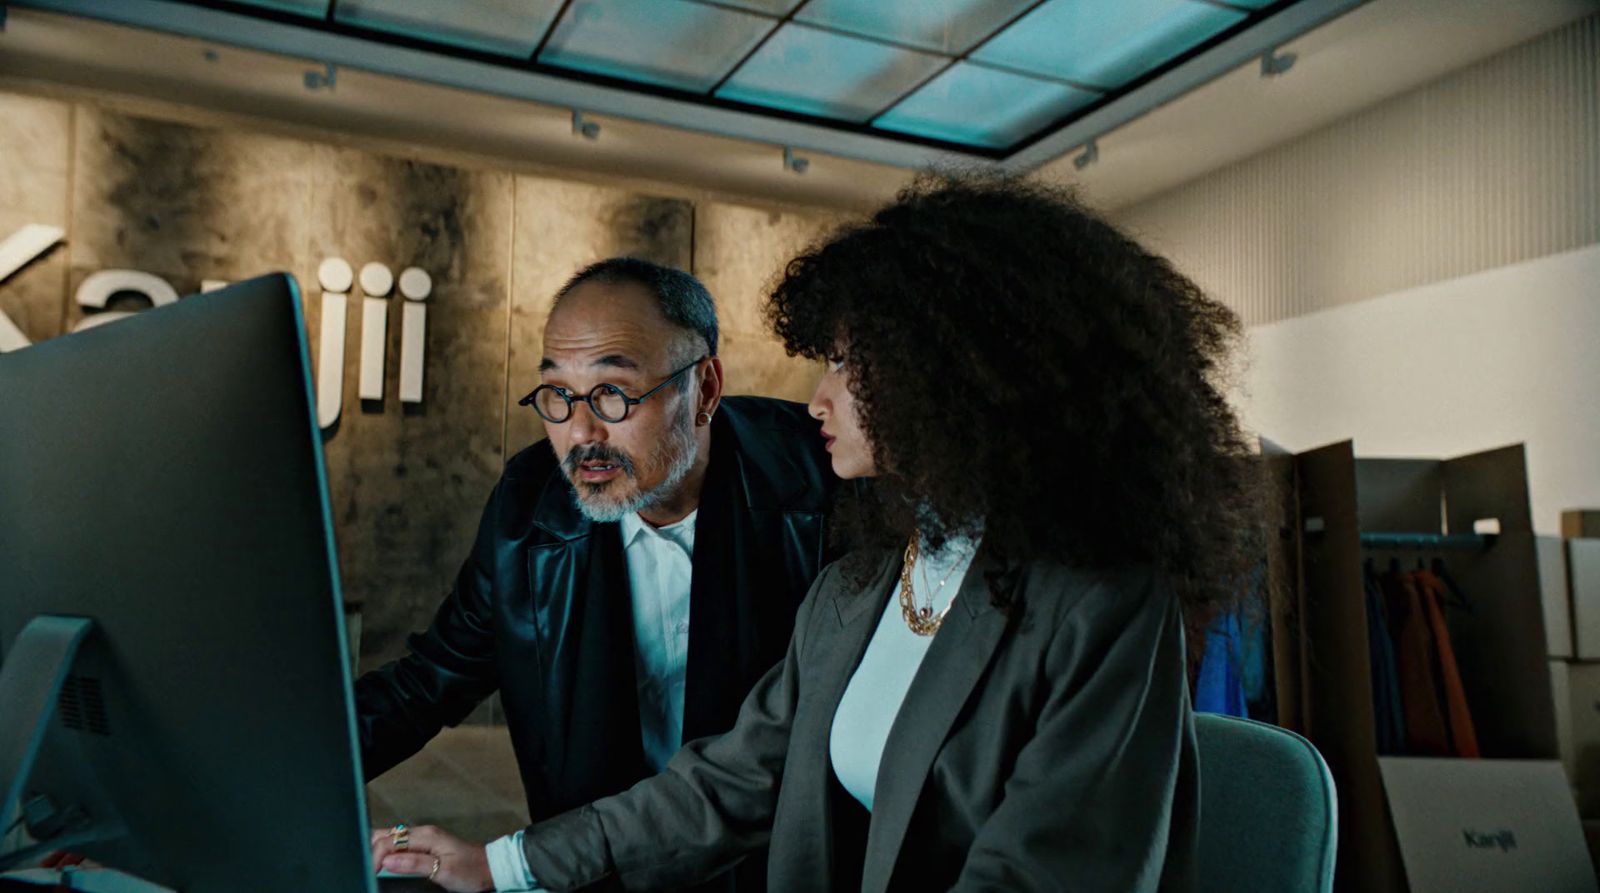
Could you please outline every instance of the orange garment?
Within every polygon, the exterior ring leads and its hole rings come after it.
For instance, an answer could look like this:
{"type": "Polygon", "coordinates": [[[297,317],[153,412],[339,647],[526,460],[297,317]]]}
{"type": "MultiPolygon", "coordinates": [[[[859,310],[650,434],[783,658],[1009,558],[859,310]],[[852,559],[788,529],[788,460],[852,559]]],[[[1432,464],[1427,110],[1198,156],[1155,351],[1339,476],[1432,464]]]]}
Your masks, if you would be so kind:
{"type": "Polygon", "coordinates": [[[1435,680],[1433,638],[1418,589],[1409,575],[1391,572],[1383,575],[1380,582],[1390,616],[1390,631],[1394,641],[1396,672],[1400,687],[1406,731],[1406,754],[1414,756],[1445,756],[1451,753],[1449,733],[1435,680]]]}
{"type": "Polygon", "coordinates": [[[1441,607],[1447,591],[1444,583],[1438,576],[1427,570],[1413,572],[1414,587],[1418,592],[1433,637],[1437,676],[1451,739],[1451,753],[1461,757],[1477,757],[1481,756],[1453,648],[1441,607]]]}

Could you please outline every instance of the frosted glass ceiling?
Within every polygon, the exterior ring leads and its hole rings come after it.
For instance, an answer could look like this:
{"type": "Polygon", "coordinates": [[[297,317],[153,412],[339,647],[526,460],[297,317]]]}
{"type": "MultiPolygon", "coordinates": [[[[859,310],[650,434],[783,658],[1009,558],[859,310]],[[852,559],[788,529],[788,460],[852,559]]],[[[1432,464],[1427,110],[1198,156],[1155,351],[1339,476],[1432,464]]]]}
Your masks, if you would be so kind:
{"type": "Polygon", "coordinates": [[[237,0],[201,5],[258,8],[279,19],[301,18],[333,29],[489,59],[507,66],[863,133],[999,156],[1046,136],[1194,55],[1299,1],[1269,0],[454,0],[237,0]]]}

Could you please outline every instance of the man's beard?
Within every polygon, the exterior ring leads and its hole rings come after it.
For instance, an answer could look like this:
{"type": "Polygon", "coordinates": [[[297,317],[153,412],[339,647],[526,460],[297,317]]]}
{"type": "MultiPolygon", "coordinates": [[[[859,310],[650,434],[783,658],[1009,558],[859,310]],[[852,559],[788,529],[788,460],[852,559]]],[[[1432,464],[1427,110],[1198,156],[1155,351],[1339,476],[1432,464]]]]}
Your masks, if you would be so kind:
{"type": "Polygon", "coordinates": [[[694,432],[692,415],[686,412],[679,414],[666,433],[651,450],[650,465],[657,467],[666,466],[667,470],[661,482],[648,490],[638,488],[636,463],[628,454],[608,444],[591,444],[574,447],[562,461],[562,468],[574,485],[575,503],[584,516],[594,522],[615,522],[630,514],[655,508],[666,503],[674,496],[698,458],[698,444],[694,432]],[[599,483],[589,483],[578,479],[578,465],[591,461],[601,461],[617,465],[623,477],[599,483]]]}

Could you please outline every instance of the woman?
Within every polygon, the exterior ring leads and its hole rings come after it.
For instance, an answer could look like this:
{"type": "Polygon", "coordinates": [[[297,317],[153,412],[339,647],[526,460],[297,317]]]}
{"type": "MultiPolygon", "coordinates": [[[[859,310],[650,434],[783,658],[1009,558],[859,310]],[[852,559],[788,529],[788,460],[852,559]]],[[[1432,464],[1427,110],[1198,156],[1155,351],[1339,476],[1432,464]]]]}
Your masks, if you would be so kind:
{"type": "MultiPolygon", "coordinates": [[[[770,890],[1190,890],[1194,881],[1198,778],[1185,671],[1184,623],[1202,624],[1255,562],[1250,455],[1217,381],[1239,329],[1233,314],[1059,190],[1012,179],[925,177],[880,212],[790,263],[769,310],[788,351],[829,363],[810,403],[840,477],[875,479],[842,514],[860,550],[823,572],[799,612],[788,656],[755,687],[730,733],[686,744],[663,773],[622,793],[531,827],[520,839],[529,872],[544,889],[568,890],[607,880],[629,889],[662,889],[702,880],[768,842],[770,890]]],[[[376,850],[390,870],[428,872],[453,891],[491,888],[481,849],[417,828],[408,854],[376,850]]]]}

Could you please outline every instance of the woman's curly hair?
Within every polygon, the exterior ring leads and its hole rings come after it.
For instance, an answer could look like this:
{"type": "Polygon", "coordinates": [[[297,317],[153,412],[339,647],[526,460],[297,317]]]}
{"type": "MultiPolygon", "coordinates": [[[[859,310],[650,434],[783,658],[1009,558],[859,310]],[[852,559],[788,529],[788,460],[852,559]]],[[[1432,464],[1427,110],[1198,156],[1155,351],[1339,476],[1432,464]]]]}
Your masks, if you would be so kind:
{"type": "Polygon", "coordinates": [[[917,528],[937,547],[947,535],[970,532],[981,518],[985,544],[1012,559],[1049,559],[1087,567],[1154,566],[1165,572],[1179,594],[1192,630],[1233,599],[1263,559],[1256,462],[1223,391],[1241,328],[1236,316],[1173,268],[1090,211],[1067,190],[1013,177],[924,174],[887,206],[791,261],[770,296],[768,315],[791,355],[842,360],[880,475],[839,517],[843,536],[856,545],[898,546],[917,528]]]}

